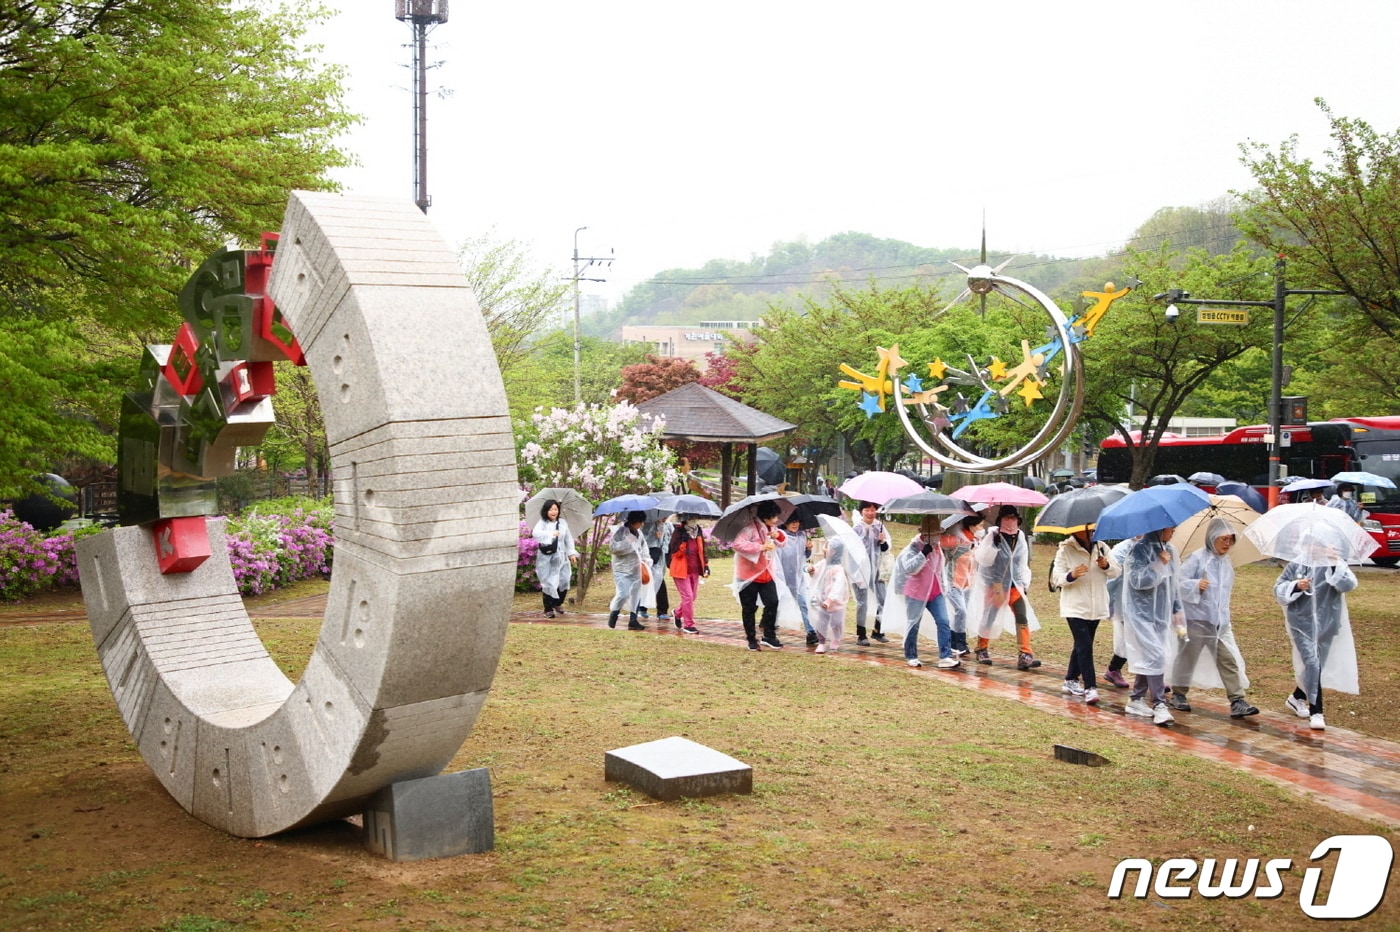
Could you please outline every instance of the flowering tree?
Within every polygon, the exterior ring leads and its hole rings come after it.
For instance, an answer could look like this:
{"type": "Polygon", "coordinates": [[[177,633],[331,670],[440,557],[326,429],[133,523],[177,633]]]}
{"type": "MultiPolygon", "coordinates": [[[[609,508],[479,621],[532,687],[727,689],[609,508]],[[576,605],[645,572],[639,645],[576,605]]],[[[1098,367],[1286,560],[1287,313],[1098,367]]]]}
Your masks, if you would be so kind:
{"type": "MultiPolygon", "coordinates": [[[[661,444],[660,436],[664,429],[664,418],[642,414],[635,406],[625,401],[615,405],[580,404],[572,408],[538,409],[532,418],[532,435],[521,445],[519,460],[522,483],[533,489],[553,486],[573,489],[596,503],[618,495],[668,489],[678,481],[674,453],[661,444]]],[[[612,518],[605,516],[595,519],[592,529],[576,542],[580,555],[577,585],[579,600],[586,594],[597,566],[597,558],[612,518]]]]}

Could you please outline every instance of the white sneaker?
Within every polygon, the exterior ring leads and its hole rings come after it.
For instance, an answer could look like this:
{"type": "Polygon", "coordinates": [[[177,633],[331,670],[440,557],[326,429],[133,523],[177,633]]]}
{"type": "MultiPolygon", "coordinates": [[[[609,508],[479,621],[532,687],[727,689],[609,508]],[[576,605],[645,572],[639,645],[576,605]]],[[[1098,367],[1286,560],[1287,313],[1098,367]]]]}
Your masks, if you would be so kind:
{"type": "Polygon", "coordinates": [[[1098,692],[1096,688],[1091,688],[1084,691],[1084,700],[1087,705],[1097,705],[1100,701],[1098,692]]]}
{"type": "Polygon", "coordinates": [[[1165,703],[1159,702],[1154,705],[1152,709],[1152,716],[1154,725],[1165,726],[1174,723],[1174,718],[1165,703]]]}
{"type": "Polygon", "coordinates": [[[1309,720],[1309,727],[1314,730],[1324,731],[1326,727],[1323,714],[1319,713],[1310,715],[1309,720]]]}
{"type": "Polygon", "coordinates": [[[1295,696],[1290,695],[1286,700],[1287,707],[1295,713],[1300,718],[1310,718],[1310,710],[1309,705],[1305,700],[1299,699],[1295,696]]]}
{"type": "Polygon", "coordinates": [[[917,658],[911,658],[906,661],[909,667],[916,668],[920,668],[924,665],[921,660],[917,658]]]}
{"type": "Polygon", "coordinates": [[[1126,703],[1125,712],[1130,715],[1149,717],[1153,716],[1153,710],[1140,698],[1135,699],[1131,699],[1126,703]]]}
{"type": "Polygon", "coordinates": [[[827,652],[827,647],[825,643],[820,643],[815,647],[814,653],[819,654],[823,654],[827,652]]]}
{"type": "Polygon", "coordinates": [[[939,660],[936,665],[938,669],[953,669],[961,666],[960,660],[955,656],[950,656],[939,660]]]}
{"type": "Polygon", "coordinates": [[[1065,680],[1062,686],[1062,692],[1075,696],[1084,696],[1085,690],[1079,682],[1072,680],[1065,680]]]}

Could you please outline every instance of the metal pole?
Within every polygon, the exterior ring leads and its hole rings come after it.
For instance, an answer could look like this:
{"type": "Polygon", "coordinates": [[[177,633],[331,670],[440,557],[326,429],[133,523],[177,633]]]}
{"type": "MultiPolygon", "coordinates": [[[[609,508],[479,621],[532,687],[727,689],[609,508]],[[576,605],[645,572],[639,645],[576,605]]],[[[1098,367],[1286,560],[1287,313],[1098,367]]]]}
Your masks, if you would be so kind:
{"type": "Polygon", "coordinates": [[[574,399],[576,404],[581,403],[581,353],[580,330],[580,293],[579,286],[580,274],[578,244],[578,233],[588,228],[584,226],[576,229],[574,233],[573,263],[574,267],[573,280],[573,296],[574,302],[573,377],[574,399]]]}
{"type": "Polygon", "coordinates": [[[1281,472],[1282,386],[1285,306],[1288,293],[1285,284],[1286,261],[1281,255],[1275,263],[1275,290],[1273,306],[1273,331],[1272,374],[1269,418],[1271,441],[1269,453],[1267,503],[1272,509],[1278,502],[1281,472]]]}
{"type": "Polygon", "coordinates": [[[416,150],[417,176],[415,180],[416,202],[422,212],[427,213],[429,204],[427,188],[427,145],[426,141],[427,125],[426,108],[427,104],[426,75],[426,34],[428,26],[427,22],[415,22],[414,26],[416,42],[415,46],[416,136],[416,150]]]}

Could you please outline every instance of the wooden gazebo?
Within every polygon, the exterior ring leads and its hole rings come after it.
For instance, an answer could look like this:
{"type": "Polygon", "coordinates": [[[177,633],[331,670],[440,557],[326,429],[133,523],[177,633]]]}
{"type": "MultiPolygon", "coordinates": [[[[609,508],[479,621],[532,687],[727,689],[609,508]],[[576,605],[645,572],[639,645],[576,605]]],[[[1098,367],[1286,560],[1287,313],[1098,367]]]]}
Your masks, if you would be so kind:
{"type": "Polygon", "coordinates": [[[663,415],[666,421],[662,439],[722,443],[721,470],[721,507],[729,507],[732,479],[734,443],[744,444],[748,447],[747,494],[752,495],[757,491],[757,447],[761,443],[787,435],[797,429],[795,425],[769,415],[701,385],[697,382],[692,382],[637,405],[640,412],[651,415],[663,415]]]}

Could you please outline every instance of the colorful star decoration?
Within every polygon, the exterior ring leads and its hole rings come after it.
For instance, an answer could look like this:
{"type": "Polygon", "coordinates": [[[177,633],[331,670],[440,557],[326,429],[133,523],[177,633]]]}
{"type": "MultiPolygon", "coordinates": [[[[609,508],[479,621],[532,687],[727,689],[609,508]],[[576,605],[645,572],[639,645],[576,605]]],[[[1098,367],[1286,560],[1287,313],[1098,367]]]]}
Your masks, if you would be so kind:
{"type": "MultiPolygon", "coordinates": [[[[887,410],[886,397],[895,395],[898,381],[905,402],[933,408],[924,418],[941,430],[950,428],[953,438],[960,436],[974,421],[995,419],[1008,411],[1007,398],[1014,393],[1021,398],[1028,409],[1046,398],[1044,390],[1055,375],[1063,375],[1063,365],[1050,365],[1065,349],[1057,328],[1050,327],[1046,343],[1032,348],[1028,340],[1020,340],[1020,360],[1014,366],[994,355],[983,365],[968,357],[973,368],[966,371],[948,366],[940,357],[927,364],[927,378],[936,384],[926,387],[924,380],[911,371],[901,377],[900,370],[911,365],[901,357],[898,344],[877,348],[877,365],[873,377],[842,363],[839,369],[850,378],[838,385],[860,393],[858,405],[869,418],[887,410]],[[938,396],[957,384],[982,389],[981,397],[973,404],[960,392],[941,404],[938,396]]],[[[1075,302],[1074,315],[1065,327],[1071,344],[1079,344],[1090,337],[1114,302],[1130,293],[1136,281],[1119,289],[1110,281],[1099,291],[1084,291],[1075,302]]]]}

